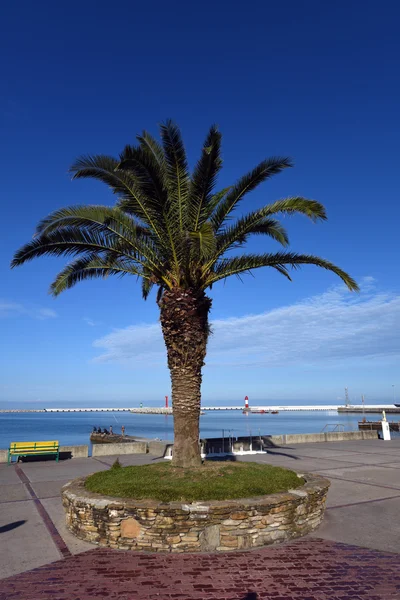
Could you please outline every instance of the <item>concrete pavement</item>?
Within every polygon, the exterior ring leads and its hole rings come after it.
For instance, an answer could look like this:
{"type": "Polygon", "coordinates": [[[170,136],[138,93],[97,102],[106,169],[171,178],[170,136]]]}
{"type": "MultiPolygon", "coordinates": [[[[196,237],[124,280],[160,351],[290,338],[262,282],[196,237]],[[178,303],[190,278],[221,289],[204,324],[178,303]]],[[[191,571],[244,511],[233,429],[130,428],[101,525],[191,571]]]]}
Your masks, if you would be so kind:
{"type": "MultiPolygon", "coordinates": [[[[311,537],[351,544],[382,551],[400,553],[400,438],[387,442],[371,440],[347,442],[305,444],[271,448],[267,455],[257,455],[240,459],[264,462],[293,469],[298,472],[317,472],[329,478],[333,484],[329,493],[325,522],[311,537]]],[[[46,461],[19,463],[18,467],[0,464],[0,577],[6,577],[95,548],[90,544],[80,541],[66,530],[60,496],[61,485],[74,478],[103,470],[113,463],[116,457],[78,458],[60,462],[46,461]]],[[[131,455],[120,457],[122,465],[149,463],[157,459],[149,455],[131,455]]]]}

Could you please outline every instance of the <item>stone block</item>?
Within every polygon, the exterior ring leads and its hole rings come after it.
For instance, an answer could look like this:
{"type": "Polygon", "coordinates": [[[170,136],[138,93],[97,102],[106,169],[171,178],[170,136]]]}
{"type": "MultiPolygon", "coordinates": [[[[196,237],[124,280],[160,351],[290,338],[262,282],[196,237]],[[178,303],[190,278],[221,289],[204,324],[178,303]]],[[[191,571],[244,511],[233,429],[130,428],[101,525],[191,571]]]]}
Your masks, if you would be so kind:
{"type": "Polygon", "coordinates": [[[236,537],[235,539],[231,541],[227,540],[221,538],[221,544],[222,544],[226,547],[228,547],[232,549],[234,549],[238,548],[238,538],[236,537]]]}
{"type": "MultiPolygon", "coordinates": [[[[235,513],[231,513],[230,518],[232,520],[239,520],[248,519],[249,517],[249,516],[248,512],[233,512],[235,513]]],[[[251,517],[249,518],[254,518],[252,517],[251,517]]]]}
{"type": "Polygon", "coordinates": [[[196,534],[191,535],[189,534],[183,534],[185,535],[181,536],[181,541],[186,542],[184,543],[190,542],[194,542],[199,540],[199,536],[196,534]]]}
{"type": "Polygon", "coordinates": [[[134,539],[138,538],[142,530],[140,523],[134,518],[130,517],[121,521],[121,525],[120,529],[122,538],[127,538],[134,539]]]}
{"type": "Polygon", "coordinates": [[[307,497],[308,495],[306,491],[304,490],[299,489],[295,489],[293,490],[289,490],[290,493],[295,495],[298,496],[303,497],[307,497]]]}
{"type": "Polygon", "coordinates": [[[170,544],[177,544],[181,542],[181,537],[178,535],[174,535],[176,536],[168,536],[166,537],[166,541],[170,544]]]}
{"type": "Polygon", "coordinates": [[[211,551],[216,549],[220,544],[220,525],[212,525],[205,528],[201,533],[199,538],[202,551],[211,551]]]}
{"type": "Polygon", "coordinates": [[[284,531],[276,530],[277,531],[273,531],[268,534],[269,539],[273,540],[273,541],[285,539],[287,537],[285,532],[284,531]]]}
{"type": "Polygon", "coordinates": [[[229,543],[237,544],[238,539],[237,536],[225,535],[225,534],[221,532],[221,543],[225,545],[229,545],[229,543]]]}
{"type": "Polygon", "coordinates": [[[156,518],[156,526],[158,526],[174,524],[174,520],[172,517],[166,516],[158,516],[158,518],[156,518]]]}
{"type": "Polygon", "coordinates": [[[244,549],[249,548],[253,546],[253,540],[251,536],[241,535],[237,537],[238,542],[237,547],[238,545],[238,549],[244,549]]]}
{"type": "Polygon", "coordinates": [[[223,521],[222,521],[221,525],[224,526],[233,526],[237,527],[238,525],[238,524],[236,520],[228,519],[223,521]]]}

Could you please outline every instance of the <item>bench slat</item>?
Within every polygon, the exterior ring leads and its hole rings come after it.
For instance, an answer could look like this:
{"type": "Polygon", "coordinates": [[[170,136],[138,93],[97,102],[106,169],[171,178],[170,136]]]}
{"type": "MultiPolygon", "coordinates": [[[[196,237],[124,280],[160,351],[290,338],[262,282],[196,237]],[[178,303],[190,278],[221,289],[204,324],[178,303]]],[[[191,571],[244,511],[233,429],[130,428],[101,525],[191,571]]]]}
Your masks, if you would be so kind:
{"type": "Polygon", "coordinates": [[[12,451],[21,451],[19,450],[33,451],[41,449],[47,449],[51,450],[56,449],[59,447],[57,446],[41,446],[39,445],[35,447],[27,447],[23,446],[13,447],[9,449],[12,451]]]}
{"type": "Polygon", "coordinates": [[[51,445],[52,446],[58,446],[59,442],[55,440],[48,441],[46,440],[47,441],[27,442],[23,441],[19,442],[11,442],[10,445],[11,446],[21,447],[19,446],[27,447],[34,447],[38,445],[43,446],[51,445]]]}
{"type": "Polygon", "coordinates": [[[58,452],[58,448],[38,448],[35,450],[30,450],[32,449],[24,450],[23,448],[20,450],[10,450],[10,454],[44,454],[46,453],[51,454],[55,452],[58,452]]]}

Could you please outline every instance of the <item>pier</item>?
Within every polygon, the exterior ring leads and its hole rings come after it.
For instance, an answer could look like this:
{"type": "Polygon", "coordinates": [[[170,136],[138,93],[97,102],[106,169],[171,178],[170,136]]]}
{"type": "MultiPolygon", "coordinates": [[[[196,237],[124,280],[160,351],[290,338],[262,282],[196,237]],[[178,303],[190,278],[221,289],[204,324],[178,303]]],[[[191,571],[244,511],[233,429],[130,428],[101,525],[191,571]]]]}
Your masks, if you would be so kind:
{"type": "Polygon", "coordinates": [[[370,413],[381,414],[383,410],[388,414],[400,414],[400,408],[393,405],[386,405],[388,406],[380,405],[369,405],[365,406],[359,405],[349,405],[351,406],[338,407],[338,413],[370,413]]]}
{"type": "MultiPolygon", "coordinates": [[[[389,405],[349,405],[345,406],[341,405],[288,405],[284,406],[278,405],[263,405],[251,406],[251,411],[280,412],[288,412],[317,411],[322,412],[333,411],[339,413],[381,413],[384,409],[387,414],[400,413],[400,407],[396,407],[393,404],[389,405]]],[[[173,414],[172,408],[160,407],[95,407],[81,408],[77,407],[65,408],[58,408],[24,409],[0,409],[0,413],[56,413],[95,412],[130,412],[136,414],[164,414],[168,415],[173,414]]],[[[243,411],[247,408],[244,406],[204,406],[200,409],[205,412],[226,411],[243,411]]]]}

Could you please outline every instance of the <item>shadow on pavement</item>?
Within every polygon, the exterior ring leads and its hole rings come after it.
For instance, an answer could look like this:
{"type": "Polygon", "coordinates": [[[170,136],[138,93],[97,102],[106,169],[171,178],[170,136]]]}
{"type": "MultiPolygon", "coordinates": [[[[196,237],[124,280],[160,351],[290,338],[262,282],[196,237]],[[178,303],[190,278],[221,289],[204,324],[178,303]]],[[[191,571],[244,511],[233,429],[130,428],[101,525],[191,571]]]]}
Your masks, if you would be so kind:
{"type": "MultiPolygon", "coordinates": [[[[56,458],[54,454],[50,454],[46,455],[45,454],[41,455],[24,456],[24,457],[20,456],[18,462],[28,463],[29,462],[44,462],[51,461],[55,462],[56,458]]],[[[71,451],[59,452],[59,461],[65,460],[72,459],[72,455],[71,451]]]]}
{"type": "Polygon", "coordinates": [[[207,462],[235,462],[237,461],[237,457],[235,455],[231,454],[225,454],[227,455],[205,457],[203,463],[206,459],[207,462]]]}
{"type": "Polygon", "coordinates": [[[280,452],[268,450],[268,454],[273,455],[271,456],[277,455],[282,456],[296,460],[299,460],[299,457],[295,455],[289,454],[285,452],[280,452]]]}
{"type": "Polygon", "coordinates": [[[24,520],[19,520],[21,521],[16,521],[0,527],[0,534],[3,533],[10,531],[19,527],[28,521],[24,520]]]}

